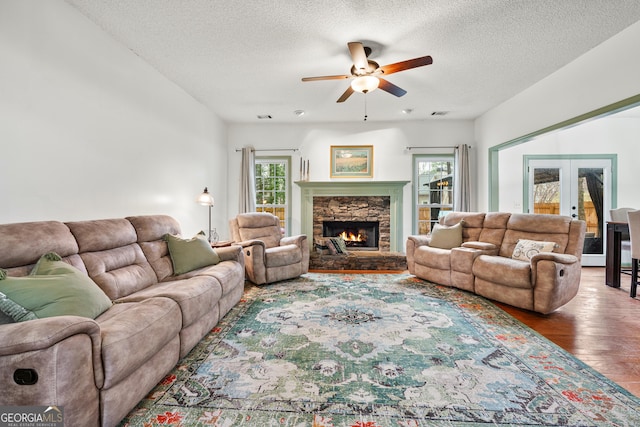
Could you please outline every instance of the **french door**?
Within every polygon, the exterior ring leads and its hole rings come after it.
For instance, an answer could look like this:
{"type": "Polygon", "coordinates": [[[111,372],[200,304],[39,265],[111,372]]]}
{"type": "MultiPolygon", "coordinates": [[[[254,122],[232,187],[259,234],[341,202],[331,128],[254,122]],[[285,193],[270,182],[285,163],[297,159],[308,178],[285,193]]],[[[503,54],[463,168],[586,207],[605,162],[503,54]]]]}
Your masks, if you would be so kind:
{"type": "Polygon", "coordinates": [[[587,223],[587,227],[583,251],[582,264],[588,266],[605,266],[605,257],[606,219],[611,206],[612,182],[612,160],[605,158],[585,158],[581,157],[571,158],[539,158],[543,156],[525,156],[525,165],[528,175],[527,193],[525,197],[528,212],[564,215],[583,220],[587,223]]]}

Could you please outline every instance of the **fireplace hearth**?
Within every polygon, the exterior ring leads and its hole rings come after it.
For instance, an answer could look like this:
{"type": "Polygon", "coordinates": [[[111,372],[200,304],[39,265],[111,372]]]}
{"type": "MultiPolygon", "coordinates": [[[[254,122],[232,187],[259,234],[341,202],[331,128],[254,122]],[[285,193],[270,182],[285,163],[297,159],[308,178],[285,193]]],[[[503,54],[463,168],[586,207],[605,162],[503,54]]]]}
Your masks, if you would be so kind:
{"type": "Polygon", "coordinates": [[[356,250],[378,250],[379,232],[379,221],[323,221],[323,237],[342,237],[349,249],[356,250]]]}

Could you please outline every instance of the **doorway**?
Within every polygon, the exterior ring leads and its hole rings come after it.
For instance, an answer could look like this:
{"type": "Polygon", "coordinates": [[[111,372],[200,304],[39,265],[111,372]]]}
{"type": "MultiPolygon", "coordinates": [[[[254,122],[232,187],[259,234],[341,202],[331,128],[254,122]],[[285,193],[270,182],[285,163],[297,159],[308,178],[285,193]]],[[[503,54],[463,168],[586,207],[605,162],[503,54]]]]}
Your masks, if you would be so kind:
{"type": "Polygon", "coordinates": [[[582,261],[584,266],[605,266],[605,258],[606,220],[611,207],[613,159],[605,155],[600,156],[568,155],[557,156],[532,155],[524,157],[526,175],[524,190],[524,212],[563,215],[586,221],[587,225],[582,261]]]}

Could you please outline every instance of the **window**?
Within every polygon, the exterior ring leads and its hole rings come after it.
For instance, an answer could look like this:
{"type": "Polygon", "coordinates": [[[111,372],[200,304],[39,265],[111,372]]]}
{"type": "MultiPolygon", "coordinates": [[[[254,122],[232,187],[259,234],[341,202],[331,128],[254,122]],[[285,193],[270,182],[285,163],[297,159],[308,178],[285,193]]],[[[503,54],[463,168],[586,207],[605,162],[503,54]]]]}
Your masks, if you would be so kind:
{"type": "Polygon", "coordinates": [[[290,222],[290,157],[256,157],[255,164],[256,202],[256,211],[261,212],[267,212],[271,213],[279,218],[281,226],[287,234],[290,234],[289,224],[290,222]]]}
{"type": "Polygon", "coordinates": [[[414,232],[418,234],[428,234],[433,226],[444,213],[453,210],[453,187],[454,155],[416,155],[414,159],[414,199],[415,203],[414,216],[414,232]]]}

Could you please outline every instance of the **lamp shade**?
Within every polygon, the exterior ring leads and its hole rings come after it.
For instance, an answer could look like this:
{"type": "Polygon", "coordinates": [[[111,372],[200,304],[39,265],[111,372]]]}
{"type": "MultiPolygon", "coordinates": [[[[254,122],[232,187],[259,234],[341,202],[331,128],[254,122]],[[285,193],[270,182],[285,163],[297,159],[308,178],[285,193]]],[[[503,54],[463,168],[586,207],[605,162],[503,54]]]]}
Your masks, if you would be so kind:
{"type": "Polygon", "coordinates": [[[214,204],[214,199],[212,195],[208,192],[208,188],[206,187],[205,187],[203,192],[196,198],[196,202],[202,205],[207,206],[213,206],[214,204]]]}
{"type": "Polygon", "coordinates": [[[357,77],[351,82],[351,86],[353,90],[363,93],[367,93],[372,91],[378,88],[379,84],[379,79],[374,76],[366,75],[368,76],[363,76],[357,77]]]}

